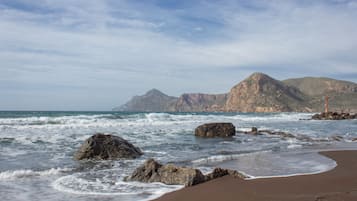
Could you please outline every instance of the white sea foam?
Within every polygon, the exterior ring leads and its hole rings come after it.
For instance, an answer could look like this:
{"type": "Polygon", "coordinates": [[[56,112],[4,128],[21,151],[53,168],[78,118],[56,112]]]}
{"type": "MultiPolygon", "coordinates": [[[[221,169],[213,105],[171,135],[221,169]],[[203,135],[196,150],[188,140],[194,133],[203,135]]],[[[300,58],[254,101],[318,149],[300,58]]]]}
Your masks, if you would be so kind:
{"type": "Polygon", "coordinates": [[[57,190],[60,191],[73,194],[86,195],[103,195],[110,196],[114,195],[119,196],[136,197],[135,200],[149,200],[154,199],[166,193],[177,190],[184,187],[181,185],[166,185],[162,183],[152,183],[130,182],[125,182],[121,180],[114,182],[108,183],[98,179],[94,180],[89,180],[82,178],[77,174],[64,176],[58,179],[52,183],[52,187],[57,190]],[[137,195],[145,194],[145,197],[138,199],[137,195]]]}
{"type": "Polygon", "coordinates": [[[301,119],[308,119],[312,116],[311,113],[272,113],[272,114],[252,115],[243,114],[239,114],[234,116],[226,117],[228,119],[232,119],[244,121],[259,121],[263,122],[270,121],[268,122],[277,121],[297,121],[301,119]]]}
{"type": "Polygon", "coordinates": [[[244,156],[255,155],[255,154],[268,153],[272,151],[257,151],[259,152],[247,153],[241,154],[223,155],[217,155],[204,158],[193,160],[192,163],[196,165],[212,163],[221,162],[227,161],[234,160],[238,159],[244,156]]]}
{"type": "Polygon", "coordinates": [[[327,172],[334,169],[337,165],[337,163],[335,162],[332,164],[325,164],[315,165],[314,169],[316,169],[316,171],[308,172],[297,173],[291,174],[273,175],[269,176],[255,176],[247,174],[243,172],[243,174],[247,175],[249,177],[245,179],[248,180],[256,179],[267,178],[272,178],[289,177],[295,176],[310,175],[318,174],[322,173],[327,172]]]}
{"type": "Polygon", "coordinates": [[[69,168],[52,168],[50,169],[41,171],[27,170],[16,170],[10,171],[10,170],[2,172],[0,172],[0,181],[3,180],[12,180],[20,178],[26,178],[31,177],[56,175],[66,172],[71,171],[71,169],[69,168]]]}
{"type": "Polygon", "coordinates": [[[291,144],[286,147],[289,149],[293,149],[300,148],[303,146],[300,144],[291,144]]]}
{"type": "Polygon", "coordinates": [[[275,152],[258,152],[250,154],[251,153],[246,154],[236,155],[224,157],[218,156],[208,159],[198,160],[198,164],[209,164],[229,169],[234,169],[246,175],[250,178],[259,178],[282,177],[309,174],[315,174],[327,171],[333,169],[337,165],[335,161],[331,159],[314,152],[309,153],[299,152],[273,153],[275,152]],[[221,160],[223,159],[232,159],[230,160],[221,160]]]}

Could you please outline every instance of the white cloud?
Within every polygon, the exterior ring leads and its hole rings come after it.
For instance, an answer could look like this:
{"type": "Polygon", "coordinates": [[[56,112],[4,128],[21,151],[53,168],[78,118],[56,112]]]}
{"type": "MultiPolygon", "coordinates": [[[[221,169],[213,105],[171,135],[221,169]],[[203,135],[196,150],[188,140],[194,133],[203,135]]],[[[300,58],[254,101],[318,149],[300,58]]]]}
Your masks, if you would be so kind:
{"type": "MultiPolygon", "coordinates": [[[[168,11],[153,5],[146,7],[123,1],[116,2],[94,1],[44,1],[31,2],[41,11],[12,8],[5,6],[0,6],[0,59],[3,63],[0,67],[0,81],[34,85],[43,85],[48,86],[47,92],[51,90],[51,86],[60,83],[66,83],[75,87],[86,87],[94,92],[100,90],[109,97],[115,88],[121,89],[130,88],[130,92],[112,97],[110,106],[106,105],[106,109],[126,100],[129,96],[153,87],[162,88],[175,96],[185,91],[222,92],[228,91],[230,87],[252,71],[259,69],[278,77],[308,75],[324,76],[336,74],[357,74],[357,68],[357,14],[352,2],[336,6],[328,3],[300,4],[289,1],[258,1],[249,8],[233,1],[229,2],[225,5],[208,2],[204,2],[191,8],[168,11]],[[274,72],[277,67],[280,73],[274,72]]],[[[63,96],[71,96],[71,93],[62,90],[63,96]]],[[[44,88],[38,93],[47,93],[44,88]]],[[[89,109],[95,106],[87,104],[89,109]]],[[[84,100],[79,97],[78,102],[84,100]]]]}

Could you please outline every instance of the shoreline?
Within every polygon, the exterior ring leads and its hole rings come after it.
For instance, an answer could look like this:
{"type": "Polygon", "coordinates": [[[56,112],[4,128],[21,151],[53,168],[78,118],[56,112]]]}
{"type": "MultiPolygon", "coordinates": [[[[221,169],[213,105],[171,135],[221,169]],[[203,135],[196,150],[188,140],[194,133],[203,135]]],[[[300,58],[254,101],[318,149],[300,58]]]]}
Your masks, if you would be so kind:
{"type": "Polygon", "coordinates": [[[328,151],[318,152],[322,155],[331,158],[337,163],[336,167],[325,172],[313,174],[288,176],[289,177],[275,177],[248,179],[249,180],[236,179],[230,176],[220,178],[195,186],[181,189],[177,191],[171,192],[152,201],[181,201],[179,200],[192,201],[200,200],[209,201],[229,201],[233,200],[238,201],[265,201],[269,200],[278,201],[303,201],[307,200],[318,201],[353,201],[357,200],[357,150],[339,150],[337,151],[328,151]]]}

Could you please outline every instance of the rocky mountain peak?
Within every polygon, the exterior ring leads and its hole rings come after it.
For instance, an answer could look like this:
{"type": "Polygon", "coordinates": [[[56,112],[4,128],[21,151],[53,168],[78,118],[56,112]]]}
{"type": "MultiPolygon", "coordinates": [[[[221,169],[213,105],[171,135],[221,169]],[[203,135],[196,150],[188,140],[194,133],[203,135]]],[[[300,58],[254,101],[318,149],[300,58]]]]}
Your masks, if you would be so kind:
{"type": "Polygon", "coordinates": [[[304,96],[301,92],[294,88],[286,86],[285,84],[279,81],[274,79],[267,75],[262,73],[253,73],[253,74],[232,88],[229,94],[225,107],[227,111],[257,112],[266,112],[289,111],[294,111],[298,108],[304,108],[300,103],[303,99],[304,96]]]}
{"type": "Polygon", "coordinates": [[[150,90],[145,93],[145,96],[169,96],[165,94],[157,89],[154,88],[150,90]]]}
{"type": "Polygon", "coordinates": [[[247,78],[245,79],[253,79],[257,80],[262,79],[274,79],[272,78],[266,74],[259,72],[255,72],[252,74],[247,78]]]}
{"type": "Polygon", "coordinates": [[[160,91],[156,89],[151,89],[143,95],[139,96],[134,96],[133,98],[123,105],[114,109],[114,110],[123,111],[130,111],[149,112],[167,112],[174,111],[174,105],[177,101],[177,97],[175,97],[169,96],[160,91]]]}

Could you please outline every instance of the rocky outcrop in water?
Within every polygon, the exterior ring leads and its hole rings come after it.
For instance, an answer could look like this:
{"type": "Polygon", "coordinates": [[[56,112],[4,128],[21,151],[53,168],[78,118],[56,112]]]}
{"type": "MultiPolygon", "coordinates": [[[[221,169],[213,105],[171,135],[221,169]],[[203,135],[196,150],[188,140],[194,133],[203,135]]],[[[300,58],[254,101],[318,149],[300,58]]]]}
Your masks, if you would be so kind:
{"type": "Polygon", "coordinates": [[[245,176],[236,171],[218,168],[214,169],[214,170],[211,174],[203,175],[201,171],[197,169],[186,167],[179,167],[172,164],[163,165],[157,162],[153,159],[148,159],[144,164],[139,167],[133,172],[131,176],[128,177],[124,180],[129,181],[136,181],[148,183],[155,182],[160,182],[169,185],[180,185],[191,186],[195,185],[214,179],[218,178],[223,176],[230,175],[237,178],[245,178],[245,176]]]}
{"type": "Polygon", "coordinates": [[[235,126],[231,123],[209,123],[198,126],[195,130],[195,136],[204,137],[229,137],[234,136],[236,132],[235,130],[235,126]]]}
{"type": "Polygon", "coordinates": [[[342,120],[351,119],[355,119],[357,118],[357,114],[344,113],[332,112],[326,112],[328,113],[323,112],[323,113],[313,115],[312,118],[314,120],[342,120]]]}
{"type": "MultiPolygon", "coordinates": [[[[287,139],[289,138],[293,138],[301,141],[310,142],[324,142],[339,141],[343,141],[345,140],[342,136],[338,135],[333,135],[326,138],[312,138],[308,136],[301,134],[294,134],[287,132],[282,131],[264,130],[258,130],[258,128],[254,127],[252,127],[251,131],[238,131],[236,132],[245,134],[254,135],[270,135],[279,137],[287,139]]],[[[353,139],[349,139],[352,141],[353,141],[353,139]]]]}
{"type": "Polygon", "coordinates": [[[117,136],[102,134],[99,133],[92,136],[86,140],[75,154],[74,158],[77,160],[89,159],[100,160],[127,159],[133,159],[138,157],[143,154],[140,149],[122,138],[117,136]]]}

